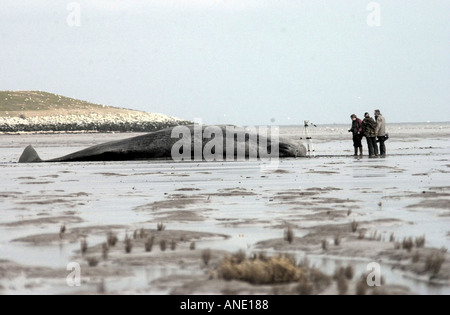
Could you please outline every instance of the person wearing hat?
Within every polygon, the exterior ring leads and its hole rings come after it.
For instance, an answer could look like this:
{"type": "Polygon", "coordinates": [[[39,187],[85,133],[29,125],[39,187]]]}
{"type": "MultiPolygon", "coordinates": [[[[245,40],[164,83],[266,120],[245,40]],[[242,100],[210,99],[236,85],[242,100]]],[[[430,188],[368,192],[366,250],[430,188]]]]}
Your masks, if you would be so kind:
{"type": "Polygon", "coordinates": [[[376,123],[373,118],[372,119],[367,111],[364,115],[364,120],[362,121],[363,133],[366,138],[368,147],[369,155],[370,158],[376,157],[378,153],[378,149],[376,141],[376,123]]]}
{"type": "Polygon", "coordinates": [[[350,117],[352,120],[352,125],[348,132],[352,132],[353,136],[354,156],[358,156],[358,149],[361,156],[363,155],[363,150],[361,141],[363,136],[362,127],[362,120],[357,117],[356,114],[352,114],[350,117]]]}
{"type": "Polygon", "coordinates": [[[374,112],[374,114],[376,122],[376,134],[379,144],[379,149],[380,155],[381,157],[385,157],[386,153],[386,149],[385,144],[386,138],[385,119],[380,112],[381,111],[377,108],[374,112]]]}

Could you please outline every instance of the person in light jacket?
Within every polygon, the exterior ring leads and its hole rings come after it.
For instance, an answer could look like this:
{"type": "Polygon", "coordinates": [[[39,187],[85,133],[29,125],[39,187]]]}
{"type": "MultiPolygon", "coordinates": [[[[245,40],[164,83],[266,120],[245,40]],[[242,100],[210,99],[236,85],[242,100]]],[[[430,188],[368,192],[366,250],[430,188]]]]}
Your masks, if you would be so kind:
{"type": "Polygon", "coordinates": [[[379,109],[374,110],[374,114],[376,122],[376,133],[379,144],[379,152],[381,157],[384,157],[386,154],[386,149],[385,145],[386,137],[385,118],[382,115],[379,109]]]}

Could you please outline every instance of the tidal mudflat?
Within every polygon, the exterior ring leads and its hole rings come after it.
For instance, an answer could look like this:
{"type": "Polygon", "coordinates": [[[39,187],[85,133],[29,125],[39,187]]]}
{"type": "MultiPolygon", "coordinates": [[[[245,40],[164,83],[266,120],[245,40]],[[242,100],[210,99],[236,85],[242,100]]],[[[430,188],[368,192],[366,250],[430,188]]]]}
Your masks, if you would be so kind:
{"type": "MultiPolygon", "coordinates": [[[[175,163],[170,161],[155,161],[25,164],[16,163],[24,147],[32,143],[43,159],[60,156],[99,143],[134,136],[130,134],[40,134],[0,135],[0,294],[80,294],[89,293],[176,294],[225,294],[360,293],[360,277],[366,273],[368,264],[374,262],[381,266],[382,286],[362,292],[377,293],[450,294],[450,257],[446,250],[450,244],[450,123],[440,124],[391,125],[386,158],[352,157],[351,140],[344,126],[326,126],[311,130],[317,157],[281,159],[278,168],[268,168],[256,161],[175,163]],[[72,262],[80,264],[81,286],[67,286],[67,265],[72,262]],[[287,277],[264,279],[255,269],[269,270],[274,266],[284,266],[287,277]],[[345,286],[337,275],[341,267],[349,270],[345,286]],[[238,277],[225,272],[230,265],[242,271],[238,277]],[[249,277],[244,277],[248,269],[252,269],[249,277]]],[[[296,139],[303,132],[301,127],[280,127],[280,134],[296,139]]]]}

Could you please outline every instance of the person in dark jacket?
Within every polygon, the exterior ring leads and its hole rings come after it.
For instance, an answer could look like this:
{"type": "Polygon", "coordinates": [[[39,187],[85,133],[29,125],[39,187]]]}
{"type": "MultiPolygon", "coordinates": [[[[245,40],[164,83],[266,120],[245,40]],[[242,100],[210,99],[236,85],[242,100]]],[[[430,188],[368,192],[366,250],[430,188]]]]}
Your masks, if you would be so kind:
{"type": "Polygon", "coordinates": [[[369,152],[369,157],[372,158],[378,155],[377,153],[378,149],[376,141],[376,123],[373,118],[370,117],[369,113],[366,112],[364,115],[364,120],[362,121],[363,133],[366,138],[369,152]]]}
{"type": "Polygon", "coordinates": [[[358,149],[361,156],[363,155],[363,150],[361,141],[363,136],[362,125],[362,120],[358,118],[355,114],[353,114],[349,117],[352,119],[352,125],[350,129],[347,131],[352,132],[353,136],[354,156],[358,156],[358,149]]]}

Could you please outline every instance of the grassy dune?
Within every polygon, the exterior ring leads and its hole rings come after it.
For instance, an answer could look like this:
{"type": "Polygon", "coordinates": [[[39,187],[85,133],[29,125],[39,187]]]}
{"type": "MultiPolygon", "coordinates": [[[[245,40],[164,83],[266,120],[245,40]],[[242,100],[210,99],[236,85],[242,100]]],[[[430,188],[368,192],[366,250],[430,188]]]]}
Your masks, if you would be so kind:
{"type": "Polygon", "coordinates": [[[191,122],[162,114],[150,113],[101,105],[50,93],[38,91],[0,91],[0,132],[12,133],[21,132],[79,132],[83,131],[106,132],[147,132],[177,125],[189,124],[191,122]]]}

